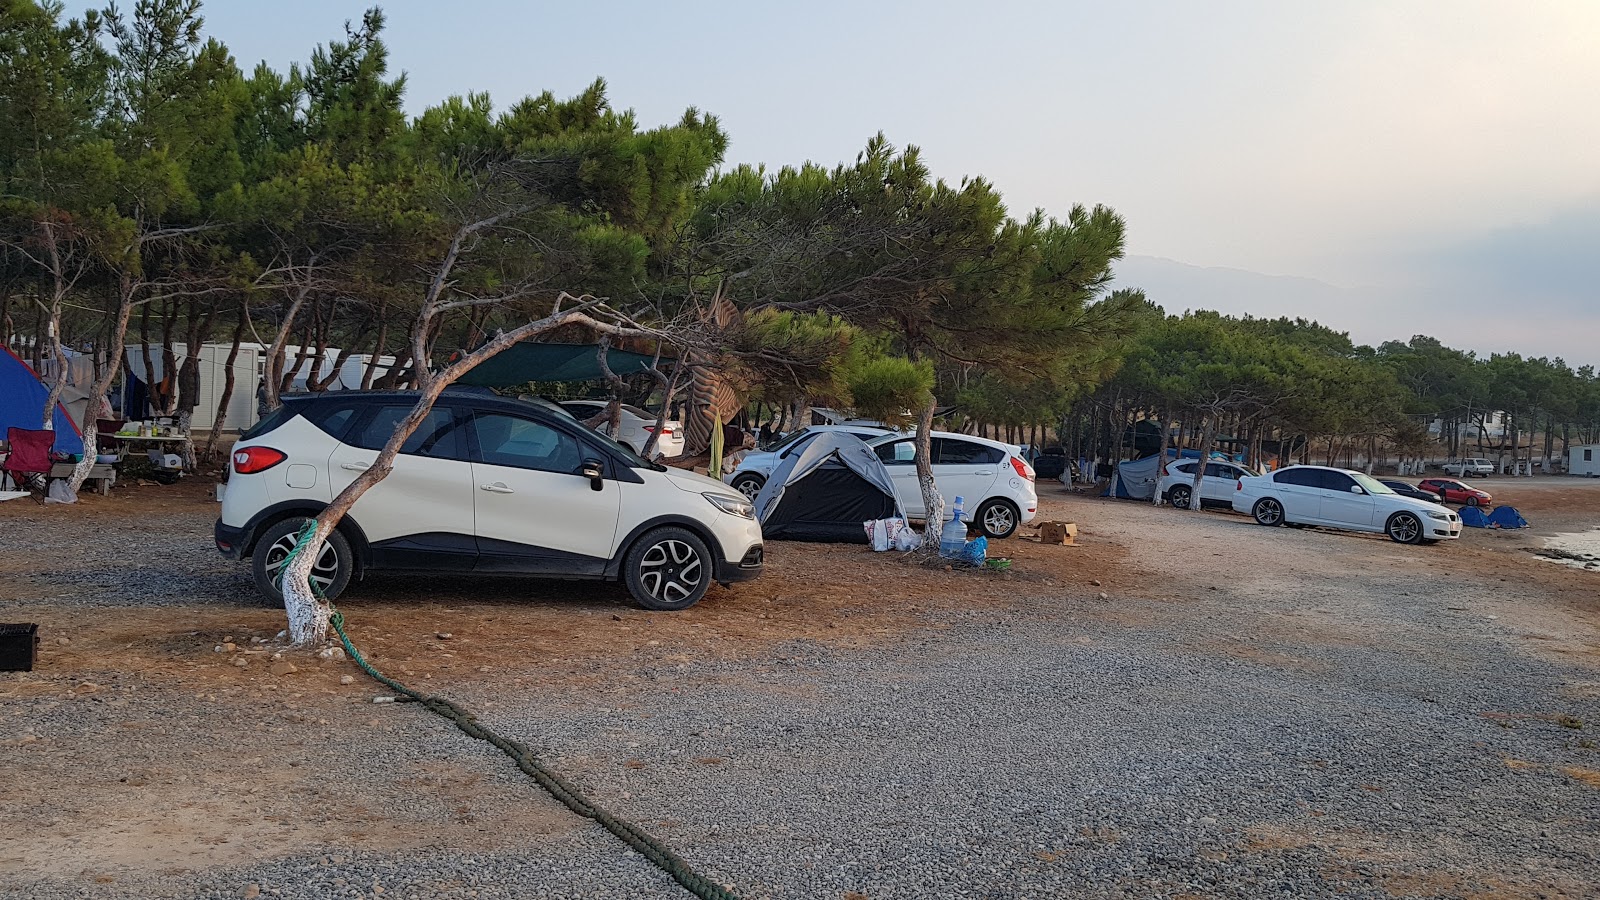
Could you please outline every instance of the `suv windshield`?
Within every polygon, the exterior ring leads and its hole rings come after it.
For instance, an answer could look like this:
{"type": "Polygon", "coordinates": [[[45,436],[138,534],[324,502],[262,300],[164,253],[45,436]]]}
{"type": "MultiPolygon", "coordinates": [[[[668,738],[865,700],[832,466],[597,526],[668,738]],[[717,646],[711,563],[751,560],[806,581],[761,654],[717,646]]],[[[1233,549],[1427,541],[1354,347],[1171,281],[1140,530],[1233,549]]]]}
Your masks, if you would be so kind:
{"type": "Polygon", "coordinates": [[[1356,472],[1350,472],[1349,475],[1365,490],[1370,494],[1378,495],[1389,494],[1395,494],[1395,491],[1370,476],[1356,472]]]}

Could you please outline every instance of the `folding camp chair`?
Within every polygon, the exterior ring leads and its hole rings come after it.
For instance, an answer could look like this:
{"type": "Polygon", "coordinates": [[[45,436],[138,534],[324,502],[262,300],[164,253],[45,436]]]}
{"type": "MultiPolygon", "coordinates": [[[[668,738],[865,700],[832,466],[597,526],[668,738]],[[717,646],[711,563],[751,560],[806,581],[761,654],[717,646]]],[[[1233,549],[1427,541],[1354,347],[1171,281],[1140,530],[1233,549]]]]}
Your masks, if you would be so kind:
{"type": "Polygon", "coordinates": [[[48,484],[48,474],[51,468],[50,451],[56,436],[52,430],[33,430],[11,427],[6,430],[9,454],[0,466],[0,486],[8,479],[18,489],[25,489],[41,497],[48,484]]]}

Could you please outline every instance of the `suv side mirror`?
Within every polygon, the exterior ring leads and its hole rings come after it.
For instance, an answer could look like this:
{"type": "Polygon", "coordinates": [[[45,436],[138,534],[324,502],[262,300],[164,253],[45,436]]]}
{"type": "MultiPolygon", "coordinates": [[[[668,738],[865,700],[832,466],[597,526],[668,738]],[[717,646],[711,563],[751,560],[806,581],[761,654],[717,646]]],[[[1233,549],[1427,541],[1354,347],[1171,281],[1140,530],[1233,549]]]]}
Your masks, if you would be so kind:
{"type": "Polygon", "coordinates": [[[1351,485],[1349,489],[1351,493],[1357,494],[1361,494],[1365,493],[1363,489],[1358,485],[1351,485]]]}
{"type": "Polygon", "coordinates": [[[584,460],[579,471],[580,475],[589,479],[593,491],[602,491],[604,484],[604,468],[601,460],[592,458],[584,460]]]}

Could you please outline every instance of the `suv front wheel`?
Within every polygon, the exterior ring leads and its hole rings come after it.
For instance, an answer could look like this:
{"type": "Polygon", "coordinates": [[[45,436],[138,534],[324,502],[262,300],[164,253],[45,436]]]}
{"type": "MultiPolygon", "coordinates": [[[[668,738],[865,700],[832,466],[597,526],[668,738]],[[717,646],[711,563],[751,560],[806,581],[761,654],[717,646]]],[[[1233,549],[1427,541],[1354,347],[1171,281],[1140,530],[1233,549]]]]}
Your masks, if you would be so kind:
{"type": "MultiPolygon", "coordinates": [[[[297,542],[299,534],[311,518],[293,517],[279,522],[267,529],[255,547],[252,559],[252,570],[257,587],[270,602],[281,605],[283,600],[280,582],[284,563],[297,542]]],[[[336,528],[328,537],[310,574],[311,584],[330,600],[336,598],[348,585],[353,569],[353,556],[348,540],[336,528]]]]}
{"type": "Polygon", "coordinates": [[[713,561],[710,551],[698,536],[684,528],[664,527],[647,533],[631,547],[624,561],[624,579],[634,600],[645,609],[657,611],[678,611],[692,606],[704,596],[713,578],[713,561]]]}

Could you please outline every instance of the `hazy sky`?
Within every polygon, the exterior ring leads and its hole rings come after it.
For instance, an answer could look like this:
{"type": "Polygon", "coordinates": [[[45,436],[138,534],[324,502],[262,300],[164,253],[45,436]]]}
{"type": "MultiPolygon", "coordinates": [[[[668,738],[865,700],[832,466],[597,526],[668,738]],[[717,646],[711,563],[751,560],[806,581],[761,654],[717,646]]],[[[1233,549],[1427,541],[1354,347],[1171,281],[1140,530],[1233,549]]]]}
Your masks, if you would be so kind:
{"type": "MultiPolygon", "coordinates": [[[[731,137],[730,162],[837,162],[851,158],[880,129],[896,144],[918,144],[941,177],[983,174],[998,185],[1019,215],[1037,206],[1059,215],[1076,202],[1110,204],[1128,219],[1130,258],[1121,271],[1171,312],[1191,307],[1316,318],[1368,343],[1426,332],[1461,347],[1564,356],[1573,365],[1600,359],[1600,2],[1242,2],[734,3],[601,2],[549,4],[506,0],[387,2],[392,65],[407,72],[412,113],[453,93],[487,90],[502,107],[528,93],[574,94],[598,75],[607,78],[614,105],[635,108],[644,124],[668,123],[690,105],[718,114],[731,137]]],[[[208,0],[208,31],[226,42],[246,69],[262,58],[280,69],[334,37],[370,3],[351,0],[208,0]]]]}

